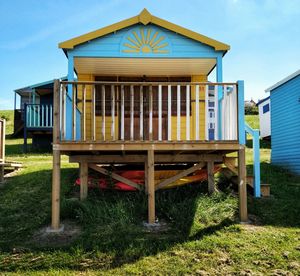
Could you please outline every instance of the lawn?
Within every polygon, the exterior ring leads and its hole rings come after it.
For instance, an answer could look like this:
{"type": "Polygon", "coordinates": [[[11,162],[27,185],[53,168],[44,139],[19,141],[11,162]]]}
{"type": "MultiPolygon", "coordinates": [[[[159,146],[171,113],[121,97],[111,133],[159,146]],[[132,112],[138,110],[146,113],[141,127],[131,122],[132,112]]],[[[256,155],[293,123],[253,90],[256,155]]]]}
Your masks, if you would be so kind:
{"type": "MultiPolygon", "coordinates": [[[[37,239],[39,230],[50,223],[51,172],[52,162],[51,154],[22,154],[21,139],[7,138],[7,159],[23,162],[25,168],[7,180],[6,185],[0,188],[0,273],[25,274],[76,275],[84,271],[89,275],[123,275],[128,274],[151,275],[168,275],[173,274],[186,275],[300,275],[300,178],[281,168],[270,165],[270,150],[266,143],[261,152],[262,182],[271,184],[271,197],[255,199],[249,194],[248,205],[252,224],[242,225],[237,221],[238,205],[236,194],[221,178],[219,185],[221,192],[212,196],[207,195],[206,183],[157,192],[156,201],[158,219],[167,226],[156,232],[148,232],[141,223],[147,219],[147,197],[142,193],[125,193],[95,190],[90,192],[87,200],[83,202],[74,199],[78,194],[78,188],[73,185],[78,173],[77,165],[67,163],[67,157],[62,157],[62,192],[61,215],[64,222],[78,230],[78,237],[72,240],[67,237],[47,242],[37,239]]],[[[252,164],[251,143],[248,143],[247,156],[247,171],[251,172],[252,164]]],[[[246,117],[252,126],[257,126],[257,117],[246,117]]],[[[6,113],[9,131],[11,131],[11,112],[6,113]]]]}

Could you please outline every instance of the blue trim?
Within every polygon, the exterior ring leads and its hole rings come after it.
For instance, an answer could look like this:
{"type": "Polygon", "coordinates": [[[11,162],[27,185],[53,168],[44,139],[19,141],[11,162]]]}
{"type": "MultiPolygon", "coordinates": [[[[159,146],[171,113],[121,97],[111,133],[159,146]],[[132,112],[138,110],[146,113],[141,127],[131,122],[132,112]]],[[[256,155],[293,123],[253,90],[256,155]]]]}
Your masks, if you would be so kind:
{"type": "Polygon", "coordinates": [[[258,102],[256,105],[257,106],[261,104],[267,100],[270,99],[270,96],[267,97],[259,101],[258,102]]]}
{"type": "Polygon", "coordinates": [[[260,145],[259,134],[259,130],[255,130],[251,128],[248,124],[245,123],[245,129],[246,133],[249,133],[253,138],[253,160],[254,164],[253,168],[254,182],[254,195],[255,197],[259,197],[261,196],[260,181],[261,183],[260,174],[260,145]]]}
{"type": "MultiPolygon", "coordinates": [[[[219,105],[218,112],[218,136],[220,136],[215,138],[217,139],[222,139],[222,107],[221,102],[223,98],[223,88],[222,86],[218,86],[218,107],[219,105]]],[[[216,69],[216,79],[218,83],[222,83],[223,81],[223,76],[222,71],[223,73],[222,64],[222,56],[219,55],[216,60],[217,64],[216,69]]]]}
{"type": "Polygon", "coordinates": [[[245,132],[245,124],[244,105],[244,81],[239,81],[237,82],[238,86],[238,126],[239,140],[239,144],[244,145],[245,145],[246,141],[245,132]]]}

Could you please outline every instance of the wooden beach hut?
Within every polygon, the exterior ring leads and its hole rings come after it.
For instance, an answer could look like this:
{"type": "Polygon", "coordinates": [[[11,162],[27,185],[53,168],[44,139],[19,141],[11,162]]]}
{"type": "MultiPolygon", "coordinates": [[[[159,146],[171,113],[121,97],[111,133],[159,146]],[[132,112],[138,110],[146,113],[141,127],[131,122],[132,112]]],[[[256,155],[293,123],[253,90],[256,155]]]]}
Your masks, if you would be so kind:
{"type": "Polygon", "coordinates": [[[155,192],[185,176],[206,168],[210,192],[214,190],[214,165],[223,163],[237,173],[239,181],[240,221],[247,221],[245,147],[244,102],[244,81],[224,82],[222,59],[231,47],[226,44],[189,30],[152,15],[145,8],[140,14],[117,23],[63,42],[58,45],[68,57],[68,81],[54,81],[53,151],[52,216],[52,231],[60,230],[60,154],[68,154],[70,162],[80,163],[80,198],[86,199],[88,191],[88,169],[90,168],[140,190],[144,190],[148,196],[148,223],[155,223],[155,192]],[[129,179],[104,169],[103,164],[142,164],[145,169],[145,185],[141,186],[129,179]],[[155,164],[177,164],[179,163],[189,164],[187,168],[166,179],[162,180],[155,186],[155,164]],[[234,160],[226,155],[230,153],[238,153],[238,168],[235,167],[234,160]],[[209,82],[207,77],[214,73],[215,81],[209,82]],[[75,72],[78,78],[75,82],[75,72]]]}

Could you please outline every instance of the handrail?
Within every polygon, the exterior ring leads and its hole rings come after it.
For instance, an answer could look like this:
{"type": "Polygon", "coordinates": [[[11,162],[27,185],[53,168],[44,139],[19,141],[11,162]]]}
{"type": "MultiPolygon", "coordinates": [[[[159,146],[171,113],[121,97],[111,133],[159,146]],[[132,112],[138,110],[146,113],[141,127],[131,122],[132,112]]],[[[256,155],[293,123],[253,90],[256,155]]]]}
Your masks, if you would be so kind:
{"type": "Polygon", "coordinates": [[[219,86],[230,85],[237,85],[237,82],[178,82],[150,82],[130,82],[110,81],[60,81],[61,84],[70,84],[85,85],[83,84],[90,85],[96,84],[103,85],[123,85],[121,84],[128,85],[143,85],[148,86],[167,85],[210,85],[214,86],[221,85],[219,86]]]}
{"type": "Polygon", "coordinates": [[[255,197],[259,197],[261,196],[260,185],[261,180],[260,179],[260,149],[259,130],[257,129],[252,129],[246,122],[245,124],[245,132],[251,135],[253,140],[253,160],[254,164],[253,168],[254,182],[254,195],[255,197]]]}

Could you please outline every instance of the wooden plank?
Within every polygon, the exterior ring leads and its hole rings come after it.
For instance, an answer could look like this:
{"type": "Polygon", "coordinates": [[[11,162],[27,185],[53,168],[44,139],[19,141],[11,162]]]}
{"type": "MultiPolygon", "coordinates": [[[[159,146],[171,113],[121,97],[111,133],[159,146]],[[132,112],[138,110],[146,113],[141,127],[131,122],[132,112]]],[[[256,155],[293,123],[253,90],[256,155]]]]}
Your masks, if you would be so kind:
{"type": "Polygon", "coordinates": [[[238,171],[235,165],[236,159],[237,158],[232,157],[234,158],[230,157],[225,157],[224,159],[224,163],[228,169],[236,175],[238,175],[239,172],[238,171]]]}
{"type": "Polygon", "coordinates": [[[80,142],[73,143],[71,142],[63,142],[59,144],[55,144],[53,145],[55,149],[63,151],[89,151],[93,150],[106,151],[141,151],[148,150],[152,149],[158,151],[167,151],[184,150],[195,151],[199,150],[208,151],[218,151],[222,150],[235,151],[243,147],[236,142],[226,143],[219,142],[217,143],[196,142],[192,142],[182,141],[181,143],[167,142],[156,143],[148,142],[117,142],[119,141],[111,142],[108,141],[104,143],[80,142]]]}
{"type": "Polygon", "coordinates": [[[88,190],[88,163],[86,162],[81,162],[80,165],[80,200],[83,200],[87,198],[88,190]]]}
{"type": "Polygon", "coordinates": [[[209,87],[207,84],[205,87],[205,140],[209,141],[209,122],[208,124],[209,118],[209,113],[210,115],[209,108],[209,87]]]}
{"type": "MultiPolygon", "coordinates": [[[[66,134],[66,85],[62,85],[61,94],[62,92],[61,99],[61,124],[62,124],[61,128],[62,140],[65,140],[66,134]]],[[[45,120],[46,118],[45,126],[48,126],[48,115],[49,117],[48,111],[48,107],[46,104],[45,111],[45,120]]]]}
{"type": "Polygon", "coordinates": [[[125,114],[124,105],[124,93],[125,93],[124,89],[124,85],[122,85],[121,88],[121,140],[124,140],[124,129],[125,125],[124,112],[125,114]]]}
{"type": "Polygon", "coordinates": [[[190,85],[187,85],[186,88],[186,140],[190,141],[190,85]]]}
{"type": "Polygon", "coordinates": [[[139,116],[140,132],[139,137],[140,135],[140,140],[143,140],[144,139],[143,135],[144,131],[143,127],[144,119],[144,115],[143,108],[144,110],[143,103],[143,86],[140,86],[140,112],[139,116]]]}
{"type": "Polygon", "coordinates": [[[215,123],[214,127],[215,135],[214,140],[219,140],[219,136],[218,131],[219,125],[218,121],[219,115],[218,116],[219,112],[219,108],[218,93],[218,87],[216,84],[214,87],[214,109],[215,117],[214,115],[215,123]]]}
{"type": "MultiPolygon", "coordinates": [[[[60,165],[61,161],[60,152],[61,151],[53,149],[53,159],[52,182],[52,207],[51,228],[54,230],[58,230],[60,226],[60,165]]],[[[60,95],[60,85],[59,80],[54,80],[54,97],[53,101],[54,107],[53,117],[54,115],[53,124],[53,144],[58,143],[60,139],[60,116],[59,112],[60,110],[59,105],[60,95]]]]}
{"type": "Polygon", "coordinates": [[[73,94],[72,92],[72,140],[75,141],[76,139],[76,89],[74,85],[72,87],[73,94]]]}
{"type": "Polygon", "coordinates": [[[153,139],[153,93],[152,86],[149,86],[149,140],[152,141],[153,139]]]}
{"type": "Polygon", "coordinates": [[[113,85],[111,85],[111,103],[112,101],[111,110],[111,121],[112,119],[111,128],[111,139],[114,140],[115,140],[115,86],[113,85]]]}
{"type": "Polygon", "coordinates": [[[239,150],[238,155],[238,181],[239,201],[239,209],[240,221],[243,222],[247,222],[248,220],[247,204],[247,200],[246,173],[245,148],[239,150]]]}
{"type": "Polygon", "coordinates": [[[102,127],[101,132],[102,136],[102,140],[105,141],[105,85],[102,85],[101,88],[102,93],[101,94],[101,103],[102,119],[102,127]]]}
{"type": "MultiPolygon", "coordinates": [[[[104,164],[108,164],[115,163],[113,164],[135,163],[144,163],[146,160],[146,156],[142,154],[131,154],[121,155],[113,154],[115,155],[109,154],[110,155],[101,154],[101,156],[95,155],[72,155],[68,158],[70,163],[78,163],[82,162],[104,164]]],[[[223,160],[223,154],[183,154],[178,155],[170,154],[155,154],[154,159],[156,163],[196,163],[200,161],[198,160],[205,162],[212,161],[216,163],[221,163],[223,160]]]]}
{"type": "Polygon", "coordinates": [[[107,171],[106,169],[102,168],[98,165],[94,164],[89,164],[88,166],[93,169],[105,175],[108,175],[112,177],[112,178],[116,180],[124,183],[139,190],[142,190],[142,186],[132,181],[117,174],[112,172],[107,171]]]}
{"type": "Polygon", "coordinates": [[[160,84],[158,87],[158,140],[161,141],[162,139],[162,87],[160,84]]]}
{"type": "Polygon", "coordinates": [[[172,127],[172,123],[171,118],[172,120],[171,116],[172,112],[171,105],[172,101],[171,86],[172,85],[168,85],[168,117],[167,121],[169,122],[167,122],[168,128],[168,138],[169,142],[172,138],[171,139],[172,127]]]}
{"type": "Polygon", "coordinates": [[[133,141],[134,139],[134,87],[132,84],[130,87],[130,140],[133,141]]]}
{"type": "Polygon", "coordinates": [[[195,117],[195,138],[198,142],[199,138],[199,85],[196,85],[195,90],[195,114],[196,112],[195,117]]]}
{"type": "Polygon", "coordinates": [[[149,150],[147,154],[147,163],[148,167],[147,171],[147,175],[148,195],[148,223],[150,224],[154,224],[155,222],[155,183],[154,164],[154,152],[153,150],[149,150]]]}
{"type": "Polygon", "coordinates": [[[91,117],[92,134],[92,140],[95,141],[96,141],[96,114],[95,110],[96,102],[96,88],[94,85],[92,92],[92,97],[91,102],[92,100],[91,117]]]}
{"type": "Polygon", "coordinates": [[[201,169],[205,166],[205,162],[202,162],[198,164],[189,168],[189,169],[183,171],[178,174],[167,179],[163,181],[157,185],[156,186],[155,190],[161,189],[176,181],[181,178],[186,176],[196,171],[201,169]]]}
{"type": "Polygon", "coordinates": [[[84,85],[82,89],[83,89],[83,93],[82,102],[83,100],[82,107],[82,133],[83,141],[86,141],[86,86],[84,85]]]}
{"type": "Polygon", "coordinates": [[[181,99],[180,95],[181,97],[180,90],[180,85],[177,85],[177,141],[181,140],[181,99]]]}
{"type": "Polygon", "coordinates": [[[148,156],[142,156],[145,157],[144,160],[144,170],[145,168],[144,177],[144,182],[145,188],[144,186],[145,192],[145,194],[148,195],[148,156]]]}
{"type": "Polygon", "coordinates": [[[215,184],[214,173],[214,163],[213,161],[209,161],[208,163],[207,161],[207,170],[208,186],[208,192],[209,194],[213,194],[216,190],[215,184]]]}

